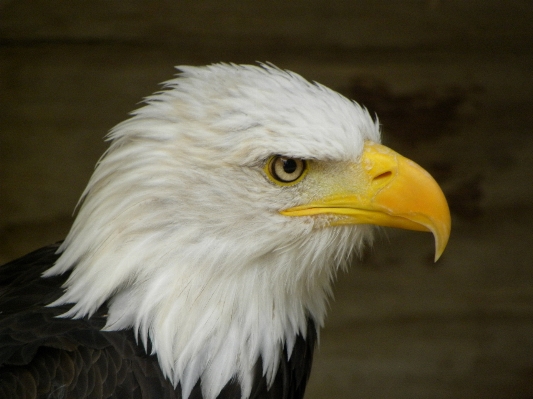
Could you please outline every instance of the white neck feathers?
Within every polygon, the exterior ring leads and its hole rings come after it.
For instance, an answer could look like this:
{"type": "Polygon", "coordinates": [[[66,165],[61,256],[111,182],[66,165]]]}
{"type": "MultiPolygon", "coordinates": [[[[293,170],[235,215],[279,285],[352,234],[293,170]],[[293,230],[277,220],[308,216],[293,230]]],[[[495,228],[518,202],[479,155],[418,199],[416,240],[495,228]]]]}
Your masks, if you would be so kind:
{"type": "Polygon", "coordinates": [[[338,160],[355,159],[361,153],[365,139],[379,140],[379,129],[364,110],[334,92],[272,67],[245,67],[222,65],[203,68],[185,68],[183,76],[168,83],[171,88],[148,99],[148,105],[111,131],[112,144],[95,171],[83,195],[83,203],[71,230],[60,249],[62,254],[56,264],[45,273],[45,277],[71,271],[64,295],[50,306],[72,303],[72,309],[63,316],[76,318],[90,316],[107,301],[109,308],[107,330],[132,328],[145,345],[150,341],[164,373],[176,385],[181,384],[185,399],[200,378],[205,399],[214,399],[231,378],[238,378],[244,399],[250,394],[253,367],[260,357],[268,384],[272,383],[283,346],[290,354],[297,334],[305,335],[307,318],[311,318],[318,327],[323,325],[332,279],[351,254],[359,250],[371,230],[366,226],[319,229],[312,218],[287,218],[279,214],[280,210],[299,202],[300,191],[276,187],[263,175],[262,162],[273,154],[338,160]]]}

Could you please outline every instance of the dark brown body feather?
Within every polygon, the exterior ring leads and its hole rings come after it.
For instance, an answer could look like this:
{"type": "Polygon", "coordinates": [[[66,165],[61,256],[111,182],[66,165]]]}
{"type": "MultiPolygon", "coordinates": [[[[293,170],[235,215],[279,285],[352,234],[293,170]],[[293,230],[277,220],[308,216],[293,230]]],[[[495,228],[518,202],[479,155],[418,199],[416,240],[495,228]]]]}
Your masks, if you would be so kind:
{"type": "MultiPolygon", "coordinates": [[[[46,307],[46,305],[59,298],[63,292],[61,288],[69,274],[44,279],[40,275],[57,260],[57,244],[36,251],[0,267],[0,397],[12,399],[24,398],[75,399],[94,398],[163,399],[182,398],[179,385],[176,390],[162,373],[155,355],[148,355],[146,350],[136,342],[132,330],[105,332],[100,331],[105,324],[106,306],[101,307],[92,317],[77,320],[58,318],[68,307],[46,307]]],[[[317,335],[314,323],[309,320],[306,340],[299,335],[289,360],[285,349],[273,386],[268,390],[261,369],[261,358],[254,369],[255,377],[251,398],[292,399],[302,398],[309,375],[317,335]]],[[[217,398],[241,398],[240,388],[237,382],[230,381],[217,398]]],[[[190,399],[202,399],[200,381],[191,393],[190,399]]]]}

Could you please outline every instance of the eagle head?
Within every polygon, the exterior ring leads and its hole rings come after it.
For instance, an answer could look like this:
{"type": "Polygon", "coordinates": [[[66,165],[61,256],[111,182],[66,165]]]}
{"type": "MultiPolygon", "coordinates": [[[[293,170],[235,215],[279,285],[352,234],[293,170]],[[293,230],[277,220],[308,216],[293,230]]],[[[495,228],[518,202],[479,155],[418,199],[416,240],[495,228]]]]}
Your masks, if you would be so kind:
{"type": "Polygon", "coordinates": [[[204,67],[180,67],[180,76],[165,83],[164,90],[146,98],[146,104],[109,133],[110,147],[100,161],[82,197],[82,203],[70,233],[60,248],[61,256],[45,277],[71,271],[63,296],[51,305],[73,304],[64,317],[89,317],[104,304],[108,306],[107,330],[133,329],[139,340],[154,351],[165,374],[187,397],[199,379],[204,397],[214,399],[229,380],[236,379],[241,385],[243,399],[250,394],[253,376],[251,371],[259,358],[268,384],[272,383],[284,346],[289,357],[297,335],[305,337],[308,320],[322,327],[335,273],[372,238],[372,224],[433,232],[437,259],[445,248],[450,230],[450,217],[446,201],[436,182],[419,166],[381,144],[379,126],[364,108],[326,87],[270,65],[250,66],[220,64],[204,67]]]}

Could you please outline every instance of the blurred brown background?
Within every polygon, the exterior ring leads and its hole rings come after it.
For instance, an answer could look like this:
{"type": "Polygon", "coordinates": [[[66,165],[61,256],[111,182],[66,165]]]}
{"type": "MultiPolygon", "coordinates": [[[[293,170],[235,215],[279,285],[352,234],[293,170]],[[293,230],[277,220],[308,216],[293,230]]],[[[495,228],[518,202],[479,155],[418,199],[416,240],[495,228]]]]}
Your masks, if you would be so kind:
{"type": "Polygon", "coordinates": [[[249,63],[266,60],[329,86],[362,103],[381,118],[385,143],[427,168],[441,184],[448,197],[453,214],[452,237],[441,261],[432,264],[433,243],[430,235],[404,231],[384,230],[362,261],[355,264],[349,274],[340,275],[332,307],[317,355],[306,398],[404,398],[533,398],[533,134],[533,1],[316,1],[112,1],[0,0],[0,262],[7,261],[38,247],[62,239],[70,226],[73,210],[98,158],[107,147],[102,137],[146,96],[159,89],[158,83],[173,77],[173,65],[224,62],[249,63]]]}

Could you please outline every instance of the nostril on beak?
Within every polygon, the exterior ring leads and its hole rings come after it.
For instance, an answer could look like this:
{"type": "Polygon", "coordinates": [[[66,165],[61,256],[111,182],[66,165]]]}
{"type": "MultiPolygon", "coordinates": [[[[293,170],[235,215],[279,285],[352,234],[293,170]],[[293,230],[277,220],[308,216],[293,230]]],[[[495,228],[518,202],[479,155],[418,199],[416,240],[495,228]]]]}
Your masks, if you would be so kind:
{"type": "Polygon", "coordinates": [[[392,176],[392,172],[390,171],[386,171],[374,177],[373,180],[375,182],[377,182],[381,180],[385,180],[392,176]]]}

